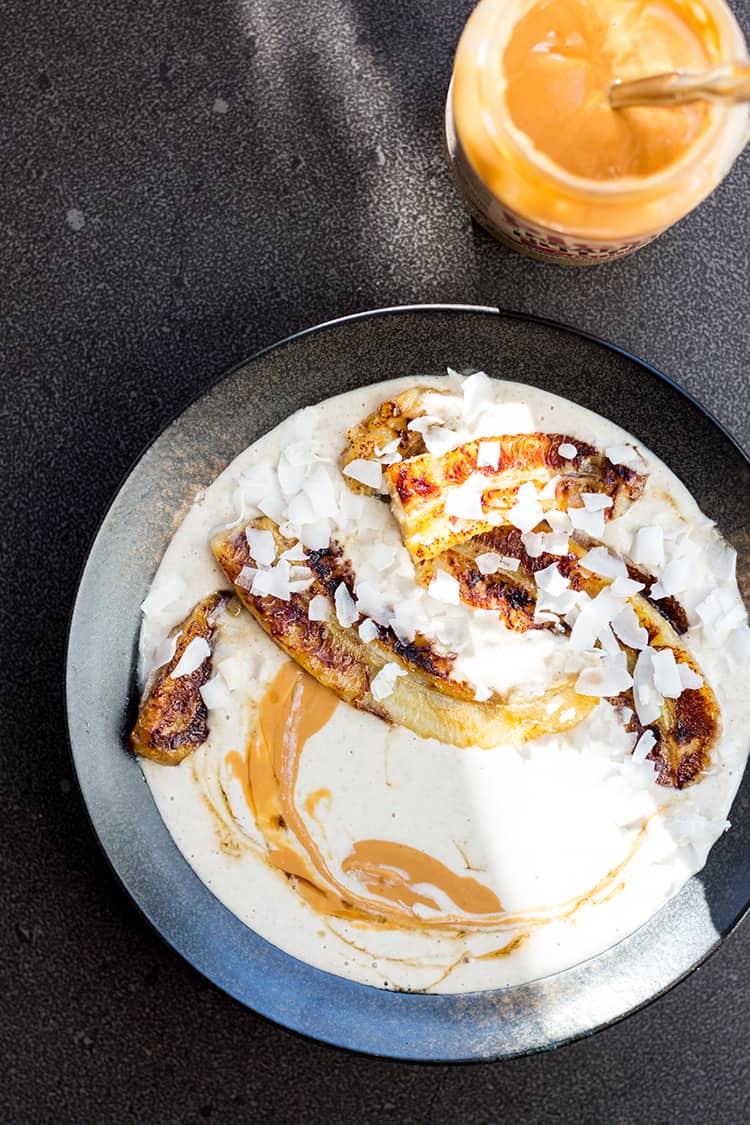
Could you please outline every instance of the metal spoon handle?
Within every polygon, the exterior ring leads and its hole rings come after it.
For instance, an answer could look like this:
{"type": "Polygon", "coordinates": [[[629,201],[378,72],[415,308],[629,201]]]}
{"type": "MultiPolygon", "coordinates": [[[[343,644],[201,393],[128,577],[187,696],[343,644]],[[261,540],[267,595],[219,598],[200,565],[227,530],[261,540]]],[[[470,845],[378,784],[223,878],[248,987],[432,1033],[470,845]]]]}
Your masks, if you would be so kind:
{"type": "Polygon", "coordinates": [[[612,108],[617,109],[632,106],[672,106],[698,100],[705,100],[720,104],[731,105],[750,101],[750,63],[744,62],[721,66],[706,72],[673,72],[627,81],[617,80],[609,89],[609,100],[612,108]]]}

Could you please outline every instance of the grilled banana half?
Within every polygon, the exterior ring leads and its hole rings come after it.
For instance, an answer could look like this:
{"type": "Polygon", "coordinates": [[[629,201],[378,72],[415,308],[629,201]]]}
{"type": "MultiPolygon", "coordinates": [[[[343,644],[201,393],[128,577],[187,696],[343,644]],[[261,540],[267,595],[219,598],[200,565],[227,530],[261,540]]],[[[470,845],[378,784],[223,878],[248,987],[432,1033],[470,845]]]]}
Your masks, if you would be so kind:
{"type": "MultiPolygon", "coordinates": [[[[569,629],[565,623],[540,621],[536,617],[537,587],[534,575],[554,563],[573,591],[582,591],[594,598],[612,582],[589,571],[580,561],[595,543],[570,539],[568,552],[564,557],[543,553],[533,559],[528,555],[517,528],[500,527],[461,544],[418,568],[419,581],[426,583],[438,567],[449,571],[459,582],[461,600],[477,608],[496,610],[506,626],[517,631],[539,628],[569,629]],[[488,552],[519,563],[517,571],[501,564],[495,573],[482,575],[475,559],[488,552]]],[[[627,727],[639,736],[648,728],[657,740],[647,757],[655,763],[660,784],[681,789],[695,781],[709,764],[711,751],[719,734],[719,706],[715,695],[679,637],[688,628],[684,609],[674,597],[653,601],[643,592],[636,593],[627,600],[636,615],[638,627],[646,631],[649,646],[658,651],[670,648],[677,664],[684,664],[703,679],[702,686],[683,690],[677,699],[665,698],[658,719],[644,727],[636,716],[632,688],[609,701],[617,707],[633,711],[627,727]]],[[[648,589],[654,578],[630,565],[628,575],[648,589]]],[[[625,652],[631,675],[639,652],[618,640],[619,647],[625,652]]]]}
{"type": "Polygon", "coordinates": [[[594,447],[560,434],[532,433],[495,437],[466,443],[439,457],[424,453],[392,465],[385,470],[385,479],[391,499],[392,510],[401,530],[404,543],[414,561],[425,560],[507,521],[507,514],[517,501],[519,488],[528,481],[541,488],[558,477],[550,496],[539,501],[542,510],[554,508],[560,510],[582,506],[581,493],[601,493],[611,501],[604,518],[620,515],[641,493],[646,477],[625,466],[615,465],[594,447]],[[449,512],[452,495],[457,488],[476,486],[477,518],[464,518],[449,512]],[[497,447],[497,468],[478,464],[479,446],[485,442],[497,447]],[[573,456],[564,456],[568,446],[576,451],[573,456]]]}
{"type": "MultiPolygon", "coordinates": [[[[576,726],[593,708],[595,700],[576,694],[572,677],[533,699],[476,701],[471,687],[449,677],[455,656],[436,652],[427,640],[418,636],[411,645],[402,644],[390,628],[378,627],[378,636],[367,644],[359,636],[356,620],[348,627],[341,626],[333,610],[333,598],[342,582],[350,593],[354,586],[351,570],[338,547],[307,553],[307,563],[314,577],[306,590],[290,593],[288,599],[253,595],[243,584],[243,568],[253,568],[253,560],[244,530],[218,534],[211,542],[213,553],[240,600],[277,644],[304,669],[348,703],[392,723],[403,725],[422,737],[433,738],[461,747],[473,745],[488,749],[509,742],[518,743],[576,726]],[[388,664],[395,664],[399,673],[392,691],[382,699],[373,681],[388,664]],[[308,611],[312,598],[323,595],[330,603],[330,614],[326,621],[310,620],[308,611]]],[[[271,520],[259,518],[252,527],[273,531],[280,550],[290,547],[271,520]]]]}
{"type": "Polygon", "coordinates": [[[176,678],[172,675],[192,641],[203,639],[210,646],[216,626],[215,617],[227,597],[221,593],[215,593],[197,604],[180,627],[174,654],[167,664],[158,669],[141,705],[138,719],[130,737],[130,747],[134,753],[164,764],[177,764],[208,738],[207,709],[199,690],[211,676],[211,658],[208,654],[193,671],[176,678]]]}

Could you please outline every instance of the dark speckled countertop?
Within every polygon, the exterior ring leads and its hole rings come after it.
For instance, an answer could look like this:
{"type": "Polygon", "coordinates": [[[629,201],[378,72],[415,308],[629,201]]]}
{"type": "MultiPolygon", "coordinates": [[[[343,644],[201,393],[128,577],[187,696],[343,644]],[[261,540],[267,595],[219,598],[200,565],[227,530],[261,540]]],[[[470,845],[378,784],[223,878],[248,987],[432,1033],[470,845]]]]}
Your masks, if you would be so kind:
{"type": "MultiPolygon", "coordinates": [[[[71,777],[61,700],[66,623],[85,550],[110,497],[145,442],[210,379],[262,345],[337,314],[398,303],[452,301],[499,305],[553,317],[599,334],[648,359],[698,396],[748,448],[750,152],[701,210],[630,260],[585,271],[564,270],[518,258],[473,227],[453,193],[441,152],[441,114],[454,46],[471,2],[360,0],[165,2],[1,1],[0,94],[2,441],[7,517],[3,525],[3,671],[0,887],[0,1121],[20,1123],[199,1122],[444,1122],[739,1123],[750,1114],[750,930],[741,927],[703,968],[655,1005],[593,1038],[552,1053],[501,1064],[428,1068],[359,1058],[302,1040],[252,1015],[207,984],[154,935],[121,892],[95,845],[71,777]]],[[[736,14],[750,30],[750,4],[743,0],[736,14]]]]}

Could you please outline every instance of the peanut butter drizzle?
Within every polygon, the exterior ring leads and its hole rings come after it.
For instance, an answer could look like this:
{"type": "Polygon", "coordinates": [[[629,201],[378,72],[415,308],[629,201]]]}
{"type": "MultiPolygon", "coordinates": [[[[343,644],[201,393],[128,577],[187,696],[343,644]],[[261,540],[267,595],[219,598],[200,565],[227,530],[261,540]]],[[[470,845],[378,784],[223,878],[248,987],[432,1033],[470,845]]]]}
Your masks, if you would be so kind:
{"type": "Polygon", "coordinates": [[[315,817],[318,804],[322,801],[326,801],[330,808],[332,796],[328,788],[322,787],[308,794],[305,800],[304,807],[309,816],[315,817]]]}
{"type": "Polygon", "coordinates": [[[250,784],[248,769],[245,760],[238,750],[228,752],[225,758],[226,765],[230,770],[232,774],[242,787],[244,796],[248,806],[255,819],[257,820],[257,813],[254,800],[252,788],[250,784]]]}
{"type": "Polygon", "coordinates": [[[379,840],[363,840],[354,844],[352,853],[342,863],[343,872],[356,874],[369,892],[409,906],[417,902],[439,911],[438,903],[423,893],[414,891],[413,884],[429,884],[442,891],[462,910],[469,914],[489,914],[502,912],[501,903],[495,894],[472,877],[457,875],[441,862],[419,850],[399,843],[379,840]]]}
{"type": "MultiPolygon", "coordinates": [[[[335,877],[296,806],[294,798],[300,759],[307,741],[327,723],[339,703],[337,696],[291,662],[283,664],[260,703],[257,731],[250,742],[245,762],[235,750],[225,756],[225,763],[240,785],[266,843],[268,862],[292,880],[299,895],[317,912],[358,924],[376,925],[389,929],[503,930],[533,926],[568,917],[612,888],[642,842],[648,821],[642,826],[624,859],[586,893],[554,907],[534,908],[513,914],[505,911],[495,893],[469,875],[459,875],[427,853],[397,842],[371,839],[356,842],[340,869],[356,877],[367,894],[359,894],[335,877]],[[429,886],[441,891],[465,914],[443,912],[437,900],[429,894],[429,886]],[[437,912],[435,917],[418,917],[415,905],[437,912]]],[[[304,807],[311,816],[321,799],[331,801],[331,791],[322,787],[307,796],[304,807]]],[[[523,933],[501,949],[482,956],[509,954],[528,935],[523,933]]]]}

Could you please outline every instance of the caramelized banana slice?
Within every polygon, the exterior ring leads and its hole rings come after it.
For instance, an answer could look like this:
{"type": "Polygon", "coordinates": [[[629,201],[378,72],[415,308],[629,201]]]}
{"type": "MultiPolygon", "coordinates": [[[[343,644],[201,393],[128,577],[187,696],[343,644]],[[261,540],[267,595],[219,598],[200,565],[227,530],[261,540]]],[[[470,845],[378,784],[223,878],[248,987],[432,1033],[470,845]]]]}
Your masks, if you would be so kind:
{"type": "MultiPolygon", "coordinates": [[[[556,556],[545,553],[534,559],[526,553],[519,530],[502,526],[462,544],[419,568],[420,579],[427,582],[436,566],[445,568],[459,581],[461,599],[476,608],[495,609],[506,626],[518,631],[539,628],[569,629],[564,621],[553,624],[535,621],[537,587],[533,574],[555,563],[572,588],[594,597],[612,581],[594,574],[581,565],[581,559],[594,543],[570,540],[568,555],[556,556]],[[476,564],[477,556],[489,551],[521,563],[517,571],[505,567],[490,575],[482,575],[476,564]]],[[[609,702],[633,711],[627,727],[639,736],[648,728],[657,740],[647,757],[656,764],[659,784],[681,789],[695,781],[707,767],[719,733],[719,706],[713,691],[678,635],[688,629],[684,608],[672,597],[655,603],[643,591],[628,598],[641,627],[647,631],[649,646],[656,650],[671,649],[677,664],[684,664],[703,679],[702,687],[683,690],[677,699],[664,699],[659,719],[645,727],[637,720],[632,688],[609,702]]],[[[628,575],[648,588],[655,579],[630,565],[628,575]]],[[[631,675],[639,652],[617,640],[626,655],[631,675]]]]}
{"type": "Polygon", "coordinates": [[[530,481],[541,487],[558,477],[553,496],[540,501],[541,509],[581,507],[580,493],[600,492],[610,498],[613,504],[605,511],[605,519],[619,515],[641,494],[646,477],[623,465],[615,465],[602,453],[590,445],[559,434],[532,433],[481,439],[498,447],[498,469],[487,465],[477,466],[480,441],[471,441],[439,457],[425,452],[385,468],[385,479],[391,498],[392,511],[400,527],[404,543],[415,561],[425,560],[507,521],[507,514],[516,502],[520,486],[530,481]],[[446,506],[455,488],[474,483],[482,518],[465,518],[447,513],[446,506]]]}
{"type": "Polygon", "coordinates": [[[164,764],[178,764],[193,750],[202,744],[208,736],[207,709],[199,691],[211,676],[211,655],[205,656],[193,671],[176,678],[172,675],[192,642],[203,639],[210,646],[215,630],[215,615],[226,599],[226,594],[216,593],[197,604],[181,626],[175,651],[171,660],[158,670],[149,691],[141,704],[138,719],[130,737],[130,748],[136,754],[164,764]]]}
{"type": "MultiPolygon", "coordinates": [[[[309,620],[308,609],[312,598],[322,595],[330,600],[342,582],[351,593],[354,584],[350,568],[338,548],[308,553],[308,562],[314,578],[306,590],[290,592],[288,598],[252,595],[244,584],[253,561],[244,531],[219,534],[211,540],[212,551],[240,599],[272,639],[309,674],[355,707],[404,726],[423,737],[459,745],[491,748],[504,743],[517,743],[577,725],[592,709],[596,700],[575,693],[572,678],[533,699],[508,702],[498,699],[478,703],[467,685],[449,678],[454,656],[436,653],[425,639],[418,637],[413,645],[402,645],[390,629],[379,627],[378,636],[367,644],[360,638],[355,621],[348,627],[341,626],[332,608],[327,621],[309,620]],[[398,666],[393,690],[384,697],[374,680],[389,663],[398,666]]],[[[253,527],[273,529],[279,548],[287,545],[270,520],[254,520],[253,527]]]]}

